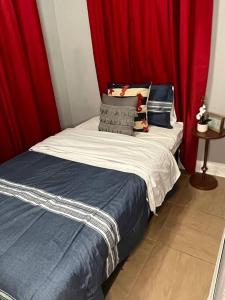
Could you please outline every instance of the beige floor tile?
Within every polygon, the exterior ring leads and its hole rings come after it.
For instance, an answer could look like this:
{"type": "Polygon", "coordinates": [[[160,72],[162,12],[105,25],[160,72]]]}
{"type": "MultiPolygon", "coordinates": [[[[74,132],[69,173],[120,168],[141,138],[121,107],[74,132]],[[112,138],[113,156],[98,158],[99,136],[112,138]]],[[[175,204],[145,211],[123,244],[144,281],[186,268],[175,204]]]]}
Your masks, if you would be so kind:
{"type": "Polygon", "coordinates": [[[175,186],[176,191],[175,192],[172,197],[169,198],[168,201],[174,203],[175,203],[178,205],[184,206],[190,203],[191,201],[196,199],[196,195],[198,191],[199,190],[195,189],[190,185],[189,180],[189,176],[182,173],[180,177],[175,186]]]}
{"type": "Polygon", "coordinates": [[[191,207],[187,206],[183,207],[175,205],[174,204],[170,211],[170,213],[160,233],[159,240],[167,245],[171,247],[212,263],[215,263],[222,235],[225,225],[225,220],[222,218],[207,214],[200,211],[194,211],[191,207]]]}
{"type": "Polygon", "coordinates": [[[202,233],[188,227],[184,225],[179,225],[171,229],[164,227],[160,236],[160,242],[161,242],[172,248],[186,253],[206,261],[211,263],[215,263],[217,255],[219,249],[220,241],[213,238],[207,235],[202,234],[202,233]]]}
{"type": "MultiPolygon", "coordinates": [[[[221,185],[214,190],[208,191],[198,191],[198,195],[197,195],[196,199],[188,204],[193,209],[208,213],[217,216],[225,218],[225,187],[223,188],[221,183],[219,184],[221,185]]],[[[224,183],[225,185],[225,180],[224,183]]]]}
{"type": "Polygon", "coordinates": [[[166,221],[169,215],[170,211],[172,207],[171,203],[168,201],[166,201],[161,207],[158,213],[158,216],[152,216],[146,233],[146,237],[151,240],[156,241],[158,240],[162,229],[164,224],[166,221]]]}
{"type": "Polygon", "coordinates": [[[193,210],[190,206],[186,206],[182,207],[181,206],[173,205],[173,208],[171,208],[170,213],[160,233],[159,240],[163,243],[173,248],[184,252],[211,263],[215,263],[221,239],[225,224],[224,219],[222,218],[207,214],[200,211],[193,210]]]}
{"type": "Polygon", "coordinates": [[[123,300],[127,299],[128,295],[125,292],[122,284],[119,283],[121,282],[115,282],[105,298],[105,300],[123,300]]]}
{"type": "Polygon", "coordinates": [[[114,283],[106,298],[108,300],[206,300],[211,282],[214,265],[219,247],[220,241],[225,224],[225,178],[218,178],[219,185],[217,189],[210,191],[203,191],[193,188],[189,183],[189,177],[183,173],[177,184],[177,190],[175,194],[166,201],[160,209],[158,217],[153,216],[151,220],[144,239],[129,258],[114,283]]]}
{"type": "Polygon", "coordinates": [[[145,238],[132,253],[128,259],[129,262],[135,263],[140,266],[142,266],[144,265],[152,250],[155,244],[154,242],[146,238],[145,238]]]}
{"type": "Polygon", "coordinates": [[[121,299],[121,300],[125,299],[128,295],[136,280],[139,273],[140,273],[144,266],[154,246],[154,242],[147,239],[144,239],[134,251],[125,263],[122,268],[108,294],[107,295],[106,300],[114,300],[121,299]]]}
{"type": "Polygon", "coordinates": [[[189,176],[182,174],[177,184],[177,190],[174,196],[169,199],[170,202],[182,206],[188,206],[195,210],[201,211],[206,213],[225,218],[225,178],[217,177],[218,182],[218,186],[215,190],[207,191],[199,190],[191,186],[189,182],[189,176]]]}
{"type": "Polygon", "coordinates": [[[128,297],[129,300],[206,300],[210,285],[211,278],[213,271],[213,265],[188,255],[165,246],[163,246],[158,243],[154,248],[149,259],[137,280],[128,297]]]}
{"type": "Polygon", "coordinates": [[[197,231],[214,239],[220,242],[225,225],[225,219],[223,218],[208,214],[201,211],[194,210],[191,206],[186,206],[182,207],[177,205],[173,205],[173,206],[170,210],[169,216],[168,216],[164,225],[167,229],[173,230],[182,225],[197,231]]]}

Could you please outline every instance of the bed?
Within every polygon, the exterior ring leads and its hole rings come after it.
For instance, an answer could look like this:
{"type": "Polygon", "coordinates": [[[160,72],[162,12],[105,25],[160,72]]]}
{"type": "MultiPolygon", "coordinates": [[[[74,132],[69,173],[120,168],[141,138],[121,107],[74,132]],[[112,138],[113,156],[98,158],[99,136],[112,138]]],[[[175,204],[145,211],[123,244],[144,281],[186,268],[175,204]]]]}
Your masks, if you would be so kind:
{"type": "Polygon", "coordinates": [[[172,189],[180,174],[178,167],[173,154],[179,146],[182,136],[182,125],[176,125],[177,129],[163,129],[160,140],[156,129],[151,128],[149,138],[142,133],[135,137],[97,131],[98,116],[74,128],[67,129],[54,136],[47,139],[33,147],[28,151],[1,165],[0,170],[0,299],[35,300],[88,300],[99,300],[104,299],[101,285],[111,274],[119,263],[125,259],[142,238],[146,228],[150,211],[154,213],[162,203],[168,191],[172,189]],[[172,136],[172,131],[177,133],[172,136]]]}

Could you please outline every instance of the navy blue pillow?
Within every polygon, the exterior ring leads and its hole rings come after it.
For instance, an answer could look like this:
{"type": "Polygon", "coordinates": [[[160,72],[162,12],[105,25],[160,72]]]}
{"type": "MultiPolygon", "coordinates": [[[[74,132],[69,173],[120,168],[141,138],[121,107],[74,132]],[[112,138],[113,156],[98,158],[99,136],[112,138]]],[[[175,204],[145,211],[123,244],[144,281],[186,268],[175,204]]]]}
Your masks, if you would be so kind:
{"type": "Polygon", "coordinates": [[[173,89],[171,84],[167,84],[165,85],[152,85],[148,102],[147,107],[148,122],[150,126],[151,125],[167,128],[173,128],[170,123],[170,114],[172,109],[173,101],[173,89]]]}

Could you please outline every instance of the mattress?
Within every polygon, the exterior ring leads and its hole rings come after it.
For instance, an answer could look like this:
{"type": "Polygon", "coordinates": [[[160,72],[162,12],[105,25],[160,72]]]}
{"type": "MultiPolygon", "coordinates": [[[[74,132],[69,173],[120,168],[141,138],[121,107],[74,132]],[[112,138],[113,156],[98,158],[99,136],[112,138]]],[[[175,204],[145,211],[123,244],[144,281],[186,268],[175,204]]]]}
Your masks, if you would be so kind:
{"type": "MultiPolygon", "coordinates": [[[[176,122],[173,127],[172,129],[163,128],[155,126],[150,126],[150,129],[148,133],[142,133],[136,132],[135,135],[139,139],[156,141],[160,143],[173,153],[174,155],[175,153],[179,147],[182,141],[183,135],[183,123],[181,122],[176,122]]],[[[75,127],[78,129],[82,129],[98,131],[99,120],[99,116],[96,116],[85,122],[75,127]]]]}

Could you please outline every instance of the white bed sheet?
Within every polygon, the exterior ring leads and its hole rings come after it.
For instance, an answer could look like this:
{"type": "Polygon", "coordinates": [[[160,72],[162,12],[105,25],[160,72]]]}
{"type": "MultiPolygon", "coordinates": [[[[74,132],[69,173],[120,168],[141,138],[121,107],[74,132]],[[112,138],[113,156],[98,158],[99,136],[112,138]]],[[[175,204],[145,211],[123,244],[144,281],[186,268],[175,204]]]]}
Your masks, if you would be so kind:
{"type": "Polygon", "coordinates": [[[75,127],[64,130],[54,136],[48,138],[42,142],[32,147],[31,150],[73,161],[100,167],[136,174],[145,180],[148,193],[148,200],[152,211],[155,212],[156,208],[162,204],[168,191],[172,189],[173,186],[179,177],[180,173],[178,166],[171,152],[165,146],[158,142],[153,140],[140,139],[135,137],[119,134],[104,132],[96,130],[81,129],[80,127],[75,127]]]}
{"type": "MultiPolygon", "coordinates": [[[[145,140],[149,140],[156,141],[163,145],[164,146],[174,154],[175,154],[181,143],[183,136],[183,123],[179,122],[176,122],[173,127],[173,129],[170,129],[153,126],[150,126],[149,131],[148,133],[135,133],[135,137],[145,140]]],[[[77,129],[91,130],[98,131],[99,120],[99,116],[96,116],[85,122],[80,124],[81,125],[76,126],[77,129]]]]}

